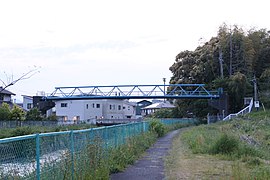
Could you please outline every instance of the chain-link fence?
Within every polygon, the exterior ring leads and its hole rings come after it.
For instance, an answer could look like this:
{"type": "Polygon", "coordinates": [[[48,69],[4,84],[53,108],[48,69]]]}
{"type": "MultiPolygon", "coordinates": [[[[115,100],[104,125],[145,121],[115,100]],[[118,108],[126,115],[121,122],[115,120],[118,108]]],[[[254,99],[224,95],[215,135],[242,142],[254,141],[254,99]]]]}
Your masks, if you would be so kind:
{"type": "MultiPolygon", "coordinates": [[[[149,122],[138,122],[134,123],[96,128],[80,130],[46,133],[29,135],[10,138],[0,139],[0,179],[82,179],[92,170],[94,171],[100,164],[101,159],[104,159],[104,156],[108,156],[109,149],[115,148],[126,143],[129,137],[133,137],[148,131],[149,129],[149,122]]],[[[194,120],[171,120],[162,120],[163,124],[186,123],[194,123],[194,120]]]]}

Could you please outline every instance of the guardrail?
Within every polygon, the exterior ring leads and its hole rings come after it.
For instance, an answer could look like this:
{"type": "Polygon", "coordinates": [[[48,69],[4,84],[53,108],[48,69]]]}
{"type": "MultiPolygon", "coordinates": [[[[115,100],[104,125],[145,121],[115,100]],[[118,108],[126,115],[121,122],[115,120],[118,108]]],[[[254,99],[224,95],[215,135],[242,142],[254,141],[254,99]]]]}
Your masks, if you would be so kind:
{"type": "Polygon", "coordinates": [[[240,115],[244,115],[250,113],[252,109],[253,105],[253,98],[250,102],[249,106],[246,107],[237,113],[233,114],[230,114],[223,119],[223,121],[229,120],[236,117],[240,115]]]}
{"type": "MultiPolygon", "coordinates": [[[[136,136],[149,130],[149,122],[144,121],[144,122],[131,123],[90,129],[69,131],[35,134],[10,138],[0,139],[0,179],[74,179],[77,173],[85,171],[89,171],[95,162],[95,160],[88,157],[95,157],[96,153],[101,155],[96,158],[101,158],[107,153],[109,148],[116,148],[126,143],[129,138],[136,136]]],[[[182,119],[175,120],[172,119],[168,120],[162,120],[162,123],[170,125],[170,124],[181,123],[195,123],[195,120],[182,119]]]]}

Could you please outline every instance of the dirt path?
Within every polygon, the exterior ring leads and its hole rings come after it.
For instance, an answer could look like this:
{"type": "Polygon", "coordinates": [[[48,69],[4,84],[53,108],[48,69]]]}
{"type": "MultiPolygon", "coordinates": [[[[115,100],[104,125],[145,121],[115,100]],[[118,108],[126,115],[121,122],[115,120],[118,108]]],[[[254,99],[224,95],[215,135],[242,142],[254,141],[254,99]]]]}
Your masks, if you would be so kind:
{"type": "Polygon", "coordinates": [[[111,180],[161,180],[165,178],[164,169],[164,157],[168,154],[168,150],[171,148],[171,144],[173,139],[181,130],[182,129],[178,129],[168,133],[168,134],[161,138],[159,138],[157,142],[150,148],[146,151],[146,155],[142,158],[141,159],[136,161],[133,165],[129,166],[124,172],[113,174],[110,177],[111,180]]]}

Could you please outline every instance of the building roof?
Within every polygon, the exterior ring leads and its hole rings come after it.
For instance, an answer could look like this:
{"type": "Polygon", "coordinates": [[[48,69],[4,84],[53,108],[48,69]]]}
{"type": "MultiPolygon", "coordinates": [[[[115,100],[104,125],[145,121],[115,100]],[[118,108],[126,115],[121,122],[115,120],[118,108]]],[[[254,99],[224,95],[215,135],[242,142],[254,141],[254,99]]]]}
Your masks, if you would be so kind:
{"type": "Polygon", "coordinates": [[[7,90],[2,87],[0,87],[0,94],[14,95],[17,95],[7,90]]]}
{"type": "Polygon", "coordinates": [[[141,109],[155,109],[170,108],[174,108],[175,106],[167,102],[158,102],[160,103],[155,103],[150,105],[143,108],[141,109]]]}
{"type": "Polygon", "coordinates": [[[33,99],[33,96],[23,95],[22,95],[24,98],[33,99]]]}
{"type": "Polygon", "coordinates": [[[149,103],[153,103],[147,100],[142,100],[138,102],[137,103],[137,104],[146,102],[149,103]]]}

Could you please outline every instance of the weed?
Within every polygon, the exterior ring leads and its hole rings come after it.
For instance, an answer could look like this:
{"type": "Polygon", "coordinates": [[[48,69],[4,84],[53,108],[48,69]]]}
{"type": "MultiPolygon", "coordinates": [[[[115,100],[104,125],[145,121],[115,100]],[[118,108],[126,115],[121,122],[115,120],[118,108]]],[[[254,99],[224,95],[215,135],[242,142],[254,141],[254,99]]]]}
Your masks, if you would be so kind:
{"type": "Polygon", "coordinates": [[[165,135],[165,128],[164,124],[161,123],[160,120],[151,120],[149,125],[150,127],[150,131],[155,132],[159,138],[160,137],[161,137],[165,135]]]}

